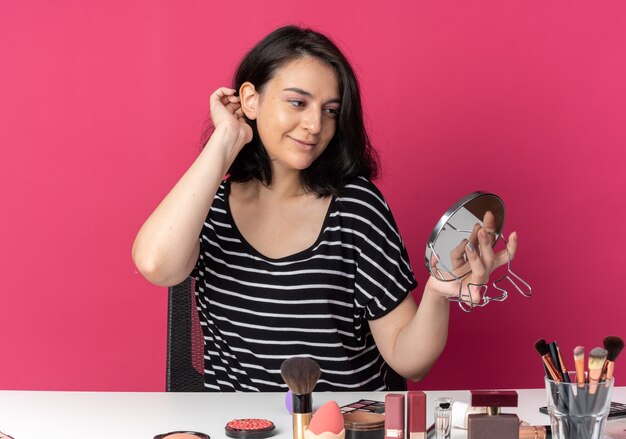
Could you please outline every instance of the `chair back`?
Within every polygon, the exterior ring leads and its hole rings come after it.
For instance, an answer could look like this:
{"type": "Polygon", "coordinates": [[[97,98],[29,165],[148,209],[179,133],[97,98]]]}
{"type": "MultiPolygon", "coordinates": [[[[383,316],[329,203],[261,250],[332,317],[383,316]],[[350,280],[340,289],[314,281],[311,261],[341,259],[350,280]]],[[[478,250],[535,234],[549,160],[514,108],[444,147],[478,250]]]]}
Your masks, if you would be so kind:
{"type": "Polygon", "coordinates": [[[204,363],[204,355],[203,336],[196,307],[194,282],[193,278],[188,278],[180,284],[168,288],[168,324],[166,378],[166,392],[195,392],[205,391],[203,375],[204,363]]]}

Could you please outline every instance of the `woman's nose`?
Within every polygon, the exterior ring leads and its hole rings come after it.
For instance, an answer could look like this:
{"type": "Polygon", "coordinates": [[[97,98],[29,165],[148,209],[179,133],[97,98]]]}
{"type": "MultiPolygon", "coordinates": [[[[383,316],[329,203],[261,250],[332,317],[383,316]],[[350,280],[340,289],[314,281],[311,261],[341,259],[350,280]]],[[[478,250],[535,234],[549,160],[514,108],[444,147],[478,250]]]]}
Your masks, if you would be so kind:
{"type": "Polygon", "coordinates": [[[321,131],[322,117],[321,111],[311,106],[307,110],[303,116],[303,125],[310,133],[315,134],[319,133],[321,131]]]}

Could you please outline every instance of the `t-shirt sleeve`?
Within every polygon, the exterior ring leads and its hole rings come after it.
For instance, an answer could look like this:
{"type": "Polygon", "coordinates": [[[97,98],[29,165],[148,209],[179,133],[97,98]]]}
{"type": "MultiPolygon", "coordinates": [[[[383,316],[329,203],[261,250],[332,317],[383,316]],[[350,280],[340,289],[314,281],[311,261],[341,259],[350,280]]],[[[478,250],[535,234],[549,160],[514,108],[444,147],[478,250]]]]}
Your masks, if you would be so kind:
{"type": "Polygon", "coordinates": [[[358,263],[355,275],[355,305],[362,310],[364,318],[370,320],[380,318],[392,310],[403,301],[410,292],[418,285],[411,268],[407,252],[390,209],[379,190],[371,183],[361,179],[357,185],[348,185],[345,200],[353,207],[354,226],[357,230],[358,263]]]}
{"type": "Polygon", "coordinates": [[[205,276],[206,264],[205,259],[205,255],[211,251],[211,242],[215,246],[218,240],[213,223],[221,219],[215,217],[216,215],[221,216],[225,216],[225,200],[227,196],[226,189],[226,180],[224,180],[219,187],[214,199],[211,207],[208,212],[199,236],[199,256],[194,267],[189,276],[196,281],[198,281],[205,276]]]}

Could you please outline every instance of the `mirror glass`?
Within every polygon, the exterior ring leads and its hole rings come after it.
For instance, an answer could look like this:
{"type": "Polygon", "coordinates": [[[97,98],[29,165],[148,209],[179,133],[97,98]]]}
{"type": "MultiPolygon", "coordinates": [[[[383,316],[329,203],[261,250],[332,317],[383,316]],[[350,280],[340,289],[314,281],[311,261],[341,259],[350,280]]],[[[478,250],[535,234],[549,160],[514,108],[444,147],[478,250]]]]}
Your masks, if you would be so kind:
{"type": "Polygon", "coordinates": [[[425,264],[431,274],[438,279],[446,281],[459,280],[471,272],[465,253],[465,246],[473,231],[476,224],[482,225],[485,213],[489,211],[494,215],[496,226],[494,245],[498,242],[504,225],[505,215],[505,207],[501,198],[494,194],[482,192],[474,192],[463,198],[448,210],[439,221],[435,227],[427,243],[425,255],[425,264]]]}

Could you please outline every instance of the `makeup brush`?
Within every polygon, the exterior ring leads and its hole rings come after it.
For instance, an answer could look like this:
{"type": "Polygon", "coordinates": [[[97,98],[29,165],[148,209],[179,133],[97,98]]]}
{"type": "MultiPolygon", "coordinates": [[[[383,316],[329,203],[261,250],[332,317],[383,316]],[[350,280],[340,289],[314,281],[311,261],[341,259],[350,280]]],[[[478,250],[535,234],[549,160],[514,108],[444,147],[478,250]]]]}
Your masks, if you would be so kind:
{"type": "Polygon", "coordinates": [[[584,364],[584,346],[577,346],[574,350],[574,355],[576,375],[577,383],[578,387],[583,387],[585,383],[584,364]]]}
{"type": "Polygon", "coordinates": [[[613,377],[615,360],[624,348],[624,341],[620,337],[614,336],[609,336],[604,339],[604,346],[607,351],[607,358],[605,363],[603,371],[602,376],[607,382],[613,377]]]}
{"type": "Polygon", "coordinates": [[[557,342],[555,341],[554,343],[559,361],[564,382],[569,383],[571,382],[568,370],[563,358],[557,342]]]}
{"type": "Polygon", "coordinates": [[[594,394],[597,388],[597,384],[598,384],[607,355],[607,350],[597,347],[590,351],[589,355],[588,364],[588,371],[589,393],[594,394]]]}
{"type": "Polygon", "coordinates": [[[321,372],[319,364],[310,358],[296,357],[285,359],[281,365],[280,372],[283,379],[292,392],[293,410],[293,435],[294,439],[304,439],[304,433],[311,421],[312,415],[312,399],[311,395],[320,376],[321,372]]]}
{"type": "Polygon", "coordinates": [[[549,374],[552,380],[556,382],[561,382],[563,381],[559,371],[554,364],[550,356],[549,351],[548,345],[544,339],[539,339],[535,344],[535,348],[540,355],[549,374]]]}

